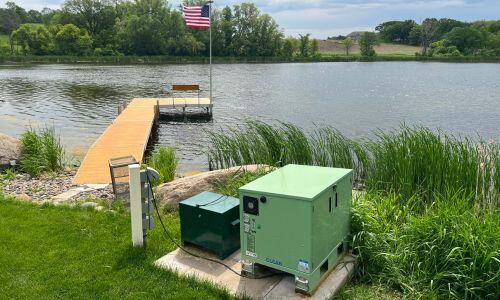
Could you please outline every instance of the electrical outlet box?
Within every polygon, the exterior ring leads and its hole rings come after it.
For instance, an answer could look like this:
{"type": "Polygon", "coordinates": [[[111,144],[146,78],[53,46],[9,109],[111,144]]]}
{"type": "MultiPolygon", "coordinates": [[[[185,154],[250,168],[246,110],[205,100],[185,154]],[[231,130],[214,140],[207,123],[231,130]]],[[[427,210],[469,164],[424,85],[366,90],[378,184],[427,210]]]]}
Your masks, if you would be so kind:
{"type": "Polygon", "coordinates": [[[236,198],[222,195],[210,192],[203,192],[179,203],[179,209],[181,233],[181,239],[184,244],[189,243],[211,251],[217,254],[221,260],[238,250],[240,246],[239,225],[239,200],[236,198]]]}
{"type": "Polygon", "coordinates": [[[255,275],[256,265],[262,265],[294,275],[296,291],[311,294],[318,285],[337,264],[347,249],[346,243],[350,226],[350,208],[352,193],[352,170],[347,169],[294,165],[287,165],[268,174],[244,186],[239,189],[240,205],[240,225],[242,270],[248,275],[255,275]]]}

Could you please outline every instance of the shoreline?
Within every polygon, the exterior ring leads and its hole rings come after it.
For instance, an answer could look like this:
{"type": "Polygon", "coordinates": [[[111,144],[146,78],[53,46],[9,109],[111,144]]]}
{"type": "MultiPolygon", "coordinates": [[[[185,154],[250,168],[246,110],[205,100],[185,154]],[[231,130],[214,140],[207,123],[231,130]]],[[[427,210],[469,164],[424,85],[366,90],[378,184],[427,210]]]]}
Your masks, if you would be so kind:
{"type": "MultiPolygon", "coordinates": [[[[313,57],[295,57],[291,58],[281,57],[213,57],[213,64],[220,64],[259,63],[302,63],[325,62],[372,62],[395,61],[437,62],[460,63],[500,63],[500,57],[428,57],[404,55],[379,55],[372,57],[364,57],[357,55],[350,56],[336,55],[324,55],[313,57]]],[[[151,64],[204,64],[209,63],[209,57],[191,57],[169,56],[0,56],[0,63],[5,64],[109,64],[142,64],[146,65],[151,64]]]]}

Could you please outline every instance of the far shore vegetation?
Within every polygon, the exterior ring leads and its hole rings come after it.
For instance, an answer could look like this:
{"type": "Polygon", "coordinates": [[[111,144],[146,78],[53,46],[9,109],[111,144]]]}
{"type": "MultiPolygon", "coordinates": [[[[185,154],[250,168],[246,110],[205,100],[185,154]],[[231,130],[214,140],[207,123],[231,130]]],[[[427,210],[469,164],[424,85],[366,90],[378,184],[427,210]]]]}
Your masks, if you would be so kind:
{"type": "MultiPolygon", "coordinates": [[[[0,8],[0,62],[65,63],[93,62],[100,63],[203,63],[208,61],[209,43],[208,30],[197,30],[186,28],[180,7],[173,6],[166,0],[109,1],[105,0],[66,0],[60,9],[25,10],[14,2],[6,2],[5,8],[0,8]]],[[[249,2],[214,10],[212,27],[213,33],[213,53],[216,62],[225,63],[252,62],[362,61],[414,61],[489,62],[500,62],[500,20],[465,22],[459,20],[427,18],[419,24],[413,20],[384,22],[376,27],[374,32],[354,32],[346,36],[340,35],[322,40],[314,39],[307,31],[296,37],[285,36],[281,27],[271,16],[260,12],[255,4],[249,2]]],[[[205,4],[207,1],[185,1],[190,4],[205,4]]]]}

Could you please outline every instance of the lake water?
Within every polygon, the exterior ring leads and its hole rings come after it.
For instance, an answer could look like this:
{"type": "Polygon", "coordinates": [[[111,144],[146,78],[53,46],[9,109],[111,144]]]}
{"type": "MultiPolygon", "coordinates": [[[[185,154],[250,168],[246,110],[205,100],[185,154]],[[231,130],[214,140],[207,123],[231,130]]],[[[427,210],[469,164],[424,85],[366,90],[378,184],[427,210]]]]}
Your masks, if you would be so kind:
{"type": "MultiPolygon", "coordinates": [[[[190,123],[161,121],[156,145],[165,144],[175,146],[181,155],[181,171],[208,168],[203,152],[207,144],[205,129],[215,129],[228,126],[233,127],[243,124],[245,119],[291,122],[308,130],[317,125],[332,125],[350,137],[369,137],[375,129],[391,129],[402,123],[423,125],[444,130],[459,135],[479,135],[488,139],[500,140],[500,64],[471,64],[404,62],[378,62],[370,63],[241,64],[226,64],[214,65],[214,108],[212,122],[190,123]]],[[[173,83],[198,83],[205,88],[204,94],[208,95],[208,65],[129,65],[125,66],[105,65],[0,65],[0,132],[18,137],[29,126],[54,126],[59,132],[70,153],[81,156],[115,117],[118,105],[135,97],[153,97],[161,94],[173,83]]]]}

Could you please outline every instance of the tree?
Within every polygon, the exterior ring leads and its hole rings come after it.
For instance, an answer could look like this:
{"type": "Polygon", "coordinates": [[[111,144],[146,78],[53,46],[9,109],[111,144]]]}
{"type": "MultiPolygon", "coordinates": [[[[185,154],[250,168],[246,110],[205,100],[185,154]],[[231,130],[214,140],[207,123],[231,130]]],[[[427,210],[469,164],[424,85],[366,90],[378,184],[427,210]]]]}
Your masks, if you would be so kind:
{"type": "Polygon", "coordinates": [[[239,56],[256,56],[256,44],[255,32],[254,30],[257,24],[259,15],[260,13],[257,7],[252,3],[242,3],[242,4],[234,6],[234,26],[235,31],[234,36],[233,43],[235,54],[239,56]]]}
{"type": "Polygon", "coordinates": [[[436,40],[436,33],[438,29],[438,20],[434,18],[427,18],[422,22],[421,29],[421,46],[422,50],[421,54],[424,56],[427,55],[427,51],[430,44],[436,40]]]}
{"type": "Polygon", "coordinates": [[[375,56],[376,54],[374,48],[374,46],[378,44],[377,40],[377,36],[375,33],[371,32],[364,32],[361,36],[359,42],[361,55],[364,56],[375,56]]]}
{"type": "Polygon", "coordinates": [[[453,45],[446,39],[442,39],[442,40],[431,43],[429,49],[429,56],[460,56],[461,54],[457,47],[453,45]]]}
{"type": "Polygon", "coordinates": [[[300,56],[304,57],[308,57],[310,54],[310,34],[307,34],[303,35],[299,35],[299,52],[300,56]]]}
{"type": "Polygon", "coordinates": [[[74,16],[75,20],[75,24],[81,28],[86,29],[89,34],[94,37],[104,31],[113,27],[116,15],[114,8],[111,4],[110,0],[65,0],[63,7],[63,11],[74,16]]]}
{"type": "Polygon", "coordinates": [[[85,30],[81,29],[76,26],[72,24],[68,24],[61,27],[55,36],[55,42],[56,50],[58,54],[69,55],[82,55],[87,53],[91,49],[92,43],[92,39],[85,30]]]}
{"type": "Polygon", "coordinates": [[[467,27],[456,27],[446,35],[446,39],[451,43],[449,44],[456,46],[459,51],[465,54],[473,54],[477,50],[485,46],[486,38],[485,33],[473,28],[467,27]]]}
{"type": "Polygon", "coordinates": [[[233,43],[233,39],[235,32],[234,27],[233,14],[231,9],[229,6],[225,6],[222,11],[219,26],[221,34],[222,52],[221,54],[226,55],[230,55],[232,52],[233,43]]]}
{"type": "Polygon", "coordinates": [[[23,53],[24,54],[44,55],[53,52],[53,39],[51,34],[48,30],[44,25],[37,25],[23,24],[16,30],[12,34],[12,38],[15,43],[20,46],[23,53]]]}
{"type": "Polygon", "coordinates": [[[126,54],[145,55],[162,55],[169,54],[169,50],[176,50],[181,48],[177,45],[182,39],[182,35],[186,34],[182,26],[182,19],[179,12],[174,13],[170,11],[170,8],[165,0],[137,0],[133,5],[127,8],[128,11],[123,18],[116,24],[116,28],[121,51],[126,54]]]}
{"type": "Polygon", "coordinates": [[[341,41],[341,43],[343,46],[346,52],[346,55],[349,56],[350,51],[354,44],[354,42],[350,37],[341,41]]]}
{"type": "Polygon", "coordinates": [[[286,38],[283,44],[282,52],[282,56],[289,58],[293,57],[293,56],[297,49],[297,40],[293,38],[289,37],[290,38],[286,38]]]}
{"type": "Polygon", "coordinates": [[[317,39],[313,39],[311,43],[311,55],[314,56],[315,56],[319,55],[319,41],[317,39]]]}
{"type": "Polygon", "coordinates": [[[30,35],[30,26],[26,24],[22,24],[19,28],[12,32],[11,37],[12,41],[16,43],[17,45],[21,47],[21,49],[22,53],[26,55],[28,52],[29,47],[28,47],[30,35]]]}
{"type": "Polygon", "coordinates": [[[409,35],[408,40],[409,44],[417,46],[417,45],[421,45],[422,39],[422,26],[420,25],[415,25],[409,35]]]}
{"type": "Polygon", "coordinates": [[[9,37],[9,42],[12,54],[14,51],[14,47],[12,37],[12,32],[18,28],[23,22],[22,9],[13,2],[6,2],[6,9],[2,9],[0,12],[0,31],[8,35],[9,37]]]}
{"type": "Polygon", "coordinates": [[[27,11],[27,22],[30,23],[42,23],[42,13],[36,10],[32,10],[34,9],[27,11]]]}
{"type": "Polygon", "coordinates": [[[243,56],[273,56],[278,55],[282,47],[283,35],[278,25],[273,18],[266,14],[261,15],[257,7],[252,3],[243,3],[234,7],[233,28],[234,32],[232,40],[232,47],[234,55],[243,56]]]}
{"type": "Polygon", "coordinates": [[[469,25],[470,24],[464,22],[452,19],[447,18],[443,18],[438,20],[437,24],[436,33],[436,40],[443,38],[445,35],[453,29],[457,27],[468,27],[469,25]]]}
{"type": "Polygon", "coordinates": [[[409,44],[409,38],[410,34],[413,29],[417,24],[414,20],[407,20],[405,21],[391,21],[383,23],[377,26],[376,29],[380,34],[381,39],[385,41],[391,43],[396,43],[409,44]]]}

